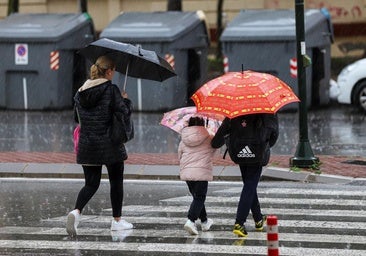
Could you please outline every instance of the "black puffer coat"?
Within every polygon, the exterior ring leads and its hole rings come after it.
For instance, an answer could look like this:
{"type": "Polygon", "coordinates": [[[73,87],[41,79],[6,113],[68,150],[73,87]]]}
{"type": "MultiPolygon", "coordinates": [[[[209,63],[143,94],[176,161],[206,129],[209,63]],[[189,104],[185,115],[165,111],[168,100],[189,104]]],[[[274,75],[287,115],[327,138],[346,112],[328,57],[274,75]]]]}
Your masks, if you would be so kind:
{"type": "Polygon", "coordinates": [[[132,105],[131,100],[122,98],[119,88],[106,79],[96,79],[94,80],[87,80],[81,88],[77,92],[74,97],[75,103],[75,109],[74,113],[75,119],[78,123],[77,109],[80,119],[80,133],[77,157],[77,164],[94,165],[104,165],[122,162],[127,159],[127,154],[124,144],[116,145],[112,143],[109,135],[112,119],[112,115],[113,111],[121,112],[126,116],[131,117],[132,105]]]}

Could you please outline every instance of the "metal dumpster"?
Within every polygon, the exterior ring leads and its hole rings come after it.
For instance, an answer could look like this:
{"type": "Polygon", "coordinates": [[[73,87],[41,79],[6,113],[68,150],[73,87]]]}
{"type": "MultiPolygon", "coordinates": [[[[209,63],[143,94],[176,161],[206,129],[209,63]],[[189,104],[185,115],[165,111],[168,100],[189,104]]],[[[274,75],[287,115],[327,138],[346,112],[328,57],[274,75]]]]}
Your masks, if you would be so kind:
{"type": "Polygon", "coordinates": [[[87,45],[95,39],[93,23],[88,14],[23,14],[15,13],[0,22],[0,96],[0,108],[11,109],[26,109],[33,110],[70,108],[73,103],[73,94],[77,88],[87,76],[87,66],[84,58],[76,54],[77,50],[87,45]]]}
{"type": "MultiPolygon", "coordinates": [[[[209,43],[210,42],[204,14],[200,11],[194,12],[183,12],[169,11],[167,12],[129,12],[123,13],[115,19],[101,32],[100,37],[135,45],[140,44],[142,48],[155,51],[159,55],[165,58],[174,68],[178,76],[169,79],[161,83],[153,81],[137,79],[128,77],[126,90],[129,96],[134,103],[135,109],[141,111],[164,111],[187,105],[190,97],[201,84],[205,81],[207,73],[207,58],[209,43]]],[[[117,84],[122,85],[125,76],[116,74],[114,80],[117,84]]]]}
{"type": "MultiPolygon", "coordinates": [[[[294,10],[246,10],[240,12],[228,25],[224,30],[220,38],[224,55],[228,64],[228,71],[240,71],[242,68],[262,72],[266,72],[277,76],[293,88],[296,93],[298,92],[296,69],[296,43],[295,14],[294,10]]],[[[312,59],[312,63],[310,67],[306,68],[307,76],[307,106],[325,105],[329,103],[330,65],[331,58],[330,51],[330,47],[333,40],[333,31],[330,18],[325,10],[311,9],[305,11],[305,26],[306,54],[312,59]]],[[[297,104],[290,104],[283,109],[297,108],[297,104]]]]}

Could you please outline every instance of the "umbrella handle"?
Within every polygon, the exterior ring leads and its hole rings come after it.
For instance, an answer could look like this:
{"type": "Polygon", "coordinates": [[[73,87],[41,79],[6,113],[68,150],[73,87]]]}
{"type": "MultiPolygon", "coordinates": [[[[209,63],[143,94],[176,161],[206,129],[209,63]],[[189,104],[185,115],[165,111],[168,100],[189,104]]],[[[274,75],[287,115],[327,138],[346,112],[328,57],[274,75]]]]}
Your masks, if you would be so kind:
{"type": "Polygon", "coordinates": [[[126,70],[125,78],[123,87],[123,91],[125,91],[126,87],[128,73],[129,67],[129,62],[128,62],[126,70]]]}

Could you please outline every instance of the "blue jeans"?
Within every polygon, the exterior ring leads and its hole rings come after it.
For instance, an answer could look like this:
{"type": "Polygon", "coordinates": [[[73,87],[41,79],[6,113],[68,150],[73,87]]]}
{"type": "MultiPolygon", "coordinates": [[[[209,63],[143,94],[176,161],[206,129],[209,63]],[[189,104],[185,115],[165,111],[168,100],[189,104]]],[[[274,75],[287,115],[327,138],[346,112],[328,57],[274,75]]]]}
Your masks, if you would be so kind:
{"type": "Polygon", "coordinates": [[[245,223],[250,211],[252,212],[252,215],[256,223],[262,219],[262,215],[257,193],[257,188],[261,174],[262,170],[262,166],[249,166],[239,165],[242,177],[243,187],[238,205],[236,219],[235,224],[243,225],[245,223]]]}
{"type": "Polygon", "coordinates": [[[208,181],[186,181],[187,184],[190,192],[193,197],[193,200],[190,206],[188,213],[188,219],[189,219],[193,222],[199,218],[200,219],[202,223],[203,222],[207,221],[207,215],[204,203],[206,198],[208,186],[208,181]]]}

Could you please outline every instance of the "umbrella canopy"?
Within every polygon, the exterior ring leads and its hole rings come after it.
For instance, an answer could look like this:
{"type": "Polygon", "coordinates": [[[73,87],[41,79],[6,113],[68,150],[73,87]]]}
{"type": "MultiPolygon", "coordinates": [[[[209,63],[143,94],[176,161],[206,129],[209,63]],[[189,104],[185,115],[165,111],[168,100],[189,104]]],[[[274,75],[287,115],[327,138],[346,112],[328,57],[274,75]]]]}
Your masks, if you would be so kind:
{"type": "Polygon", "coordinates": [[[199,88],[191,97],[195,104],[198,112],[203,112],[218,113],[224,115],[229,118],[233,118],[242,115],[260,113],[276,113],[282,107],[287,104],[294,102],[298,102],[299,100],[290,87],[278,78],[269,74],[251,71],[245,71],[241,72],[229,72],[208,82],[199,88]]]}
{"type": "Polygon", "coordinates": [[[136,46],[120,42],[105,38],[103,38],[93,42],[77,52],[90,60],[94,63],[99,56],[106,55],[115,61],[116,65],[116,71],[132,77],[150,80],[159,81],[161,82],[171,77],[176,76],[175,72],[168,62],[163,58],[157,55],[156,52],[142,49],[140,46],[136,46]]]}
{"type": "Polygon", "coordinates": [[[194,117],[196,116],[204,118],[206,120],[205,125],[206,128],[211,135],[215,134],[221,123],[224,118],[224,116],[220,114],[208,113],[197,113],[197,108],[194,106],[190,107],[186,107],[175,109],[171,111],[165,113],[160,123],[161,124],[171,129],[180,134],[183,128],[187,126],[189,121],[190,117],[194,117]]]}

